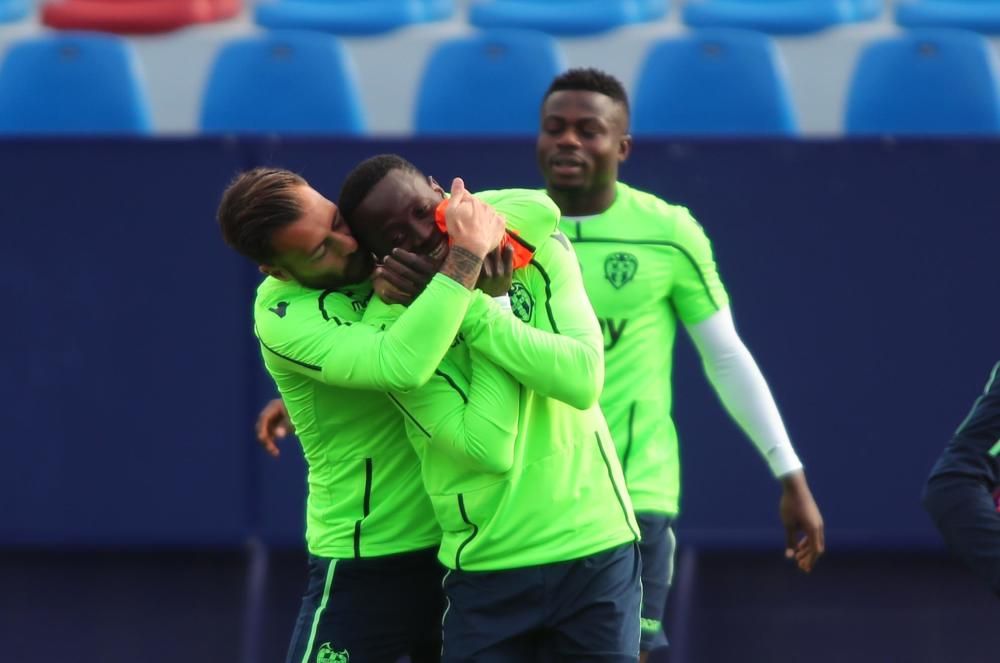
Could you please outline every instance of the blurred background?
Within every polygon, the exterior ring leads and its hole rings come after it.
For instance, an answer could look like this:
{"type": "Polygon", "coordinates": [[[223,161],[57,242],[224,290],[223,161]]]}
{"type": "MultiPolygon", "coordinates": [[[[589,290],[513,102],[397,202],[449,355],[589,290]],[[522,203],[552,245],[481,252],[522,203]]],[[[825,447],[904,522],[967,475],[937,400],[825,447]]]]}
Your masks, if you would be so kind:
{"type": "Polygon", "coordinates": [[[983,387],[997,359],[1000,136],[1000,0],[689,0],[482,0],[278,0],[258,4],[236,0],[0,0],[0,210],[8,275],[2,282],[0,401],[7,425],[0,477],[0,662],[32,663],[67,657],[85,662],[282,661],[305,583],[303,463],[293,439],[276,461],[256,447],[252,428],[258,410],[274,393],[251,333],[250,308],[259,274],[224,246],[213,220],[219,194],[235,172],[263,163],[294,168],[331,199],[354,163],[377,152],[399,152],[442,182],[462,175],[471,189],[543,185],[533,158],[540,100],[552,76],[569,66],[595,66],[620,77],[631,95],[636,146],[621,179],[691,209],[710,235],[741,333],[770,382],[826,520],[828,553],[811,577],[799,575],[783,560],[777,485],[751,445],[725,415],[686,340],[678,345],[674,387],[684,480],[677,572],[666,618],[673,649],[653,657],[661,663],[768,662],[979,663],[1000,661],[1000,603],[945,553],[918,500],[930,466],[983,387]]]}

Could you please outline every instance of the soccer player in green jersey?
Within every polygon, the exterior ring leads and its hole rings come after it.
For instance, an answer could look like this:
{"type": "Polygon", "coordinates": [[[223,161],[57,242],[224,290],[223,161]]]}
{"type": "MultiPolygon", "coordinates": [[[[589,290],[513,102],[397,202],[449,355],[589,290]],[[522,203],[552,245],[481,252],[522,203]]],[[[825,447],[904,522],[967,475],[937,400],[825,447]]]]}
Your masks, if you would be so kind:
{"type": "MultiPolygon", "coordinates": [[[[597,403],[603,368],[602,333],[585,294],[573,247],[555,228],[559,210],[543,192],[508,190],[476,194],[503,215],[522,243],[534,250],[530,262],[513,272],[513,282],[500,280],[494,295],[510,294],[507,308],[478,292],[454,345],[428,384],[410,391],[393,390],[391,397],[406,417],[411,442],[422,460],[423,478],[443,533],[439,559],[449,570],[444,585],[448,601],[443,624],[444,661],[636,661],[639,647],[640,567],[636,542],[638,530],[607,426],[597,403]],[[559,385],[583,386],[576,395],[559,385]]],[[[355,236],[379,257],[399,248],[421,254],[443,238],[430,213],[441,202],[444,192],[399,156],[383,155],[362,163],[346,178],[339,202],[355,236]]],[[[404,307],[389,307],[375,298],[362,319],[373,326],[391,328],[404,307]]]]}
{"type": "Polygon", "coordinates": [[[295,174],[278,169],[258,169],[238,176],[223,195],[218,215],[224,238],[235,250],[255,261],[267,276],[258,289],[254,310],[255,329],[265,364],[284,399],[299,436],[309,468],[306,537],[310,558],[310,580],[288,654],[288,663],[323,660],[394,661],[406,654],[415,662],[439,660],[442,571],[435,558],[440,535],[429,500],[421,485],[418,459],[406,443],[403,422],[383,392],[390,390],[410,390],[428,381],[452,343],[469,306],[484,254],[498,244],[503,232],[502,220],[483,203],[472,198],[456,179],[446,217],[452,244],[432,281],[391,329],[385,331],[359,323],[366,304],[372,296],[370,253],[359,248],[337,207],[295,174]]]}
{"type": "Polygon", "coordinates": [[[595,69],[575,69],[554,79],[543,101],[536,153],[549,195],[562,209],[561,228],[576,248],[588,294],[604,330],[606,380],[600,402],[610,426],[642,532],[643,580],[643,652],[667,644],[660,624],[672,573],[674,540],[671,526],[679,508],[680,472],[676,432],[671,417],[671,372],[673,345],[678,323],[686,329],[699,353],[708,377],[723,403],[761,453],[783,487],[779,513],[786,529],[786,554],[809,572],[824,549],[823,522],[766,382],[735,329],[726,292],[719,278],[708,237],[689,211],[618,181],[619,166],[631,152],[628,99],[620,81],[595,69]]]}

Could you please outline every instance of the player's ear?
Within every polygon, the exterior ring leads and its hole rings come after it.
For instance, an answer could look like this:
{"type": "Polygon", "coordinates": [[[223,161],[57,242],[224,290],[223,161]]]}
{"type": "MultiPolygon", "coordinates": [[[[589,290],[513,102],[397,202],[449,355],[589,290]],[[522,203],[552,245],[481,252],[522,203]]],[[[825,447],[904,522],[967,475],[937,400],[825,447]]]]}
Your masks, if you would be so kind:
{"type": "Polygon", "coordinates": [[[258,269],[262,273],[282,281],[290,281],[291,277],[280,268],[270,265],[259,265],[258,269]]]}
{"type": "Polygon", "coordinates": [[[431,188],[437,193],[443,197],[445,197],[446,193],[442,186],[437,182],[433,176],[428,176],[428,182],[431,188]]]}
{"type": "Polygon", "coordinates": [[[630,154],[632,149],[633,141],[631,134],[624,134],[620,139],[618,151],[618,159],[620,163],[626,161],[630,154]]]}

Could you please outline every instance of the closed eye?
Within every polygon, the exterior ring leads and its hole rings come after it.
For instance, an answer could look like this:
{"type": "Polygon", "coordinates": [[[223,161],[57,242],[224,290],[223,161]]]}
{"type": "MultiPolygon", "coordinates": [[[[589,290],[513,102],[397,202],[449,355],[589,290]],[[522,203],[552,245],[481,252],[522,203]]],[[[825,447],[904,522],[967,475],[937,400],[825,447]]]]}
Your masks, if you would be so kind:
{"type": "Polygon", "coordinates": [[[309,260],[311,262],[316,262],[322,259],[327,253],[327,246],[325,242],[324,244],[317,248],[310,257],[309,260]]]}
{"type": "Polygon", "coordinates": [[[344,226],[345,222],[343,217],[339,211],[335,212],[331,221],[331,230],[335,231],[344,226]]]}

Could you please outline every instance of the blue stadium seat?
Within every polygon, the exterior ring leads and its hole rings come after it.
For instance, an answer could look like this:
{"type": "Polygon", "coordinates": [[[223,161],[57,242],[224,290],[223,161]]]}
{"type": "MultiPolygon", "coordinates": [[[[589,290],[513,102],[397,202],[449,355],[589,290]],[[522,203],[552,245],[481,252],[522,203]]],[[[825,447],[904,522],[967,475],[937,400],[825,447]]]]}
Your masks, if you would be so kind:
{"type": "Polygon", "coordinates": [[[700,28],[719,27],[743,28],[777,34],[799,34],[817,31],[836,25],[873,19],[881,13],[884,0],[689,0],[683,10],[683,20],[687,25],[700,28]]]}
{"type": "Polygon", "coordinates": [[[845,126],[848,134],[911,134],[970,135],[996,134],[1000,131],[1000,86],[997,57],[987,39],[975,33],[944,29],[917,31],[872,43],[861,53],[849,90],[845,126]]]}
{"type": "Polygon", "coordinates": [[[994,0],[905,0],[895,2],[895,19],[898,24],[908,28],[929,27],[966,29],[990,33],[1000,33],[1000,1],[994,0]]]}
{"type": "Polygon", "coordinates": [[[795,135],[797,126],[781,56],[771,38],[764,34],[738,30],[718,29],[697,32],[685,37],[661,41],[652,47],[642,66],[636,89],[633,112],[633,128],[636,134],[795,135]]]}
{"type": "Polygon", "coordinates": [[[0,0],[0,23],[11,22],[20,20],[26,16],[28,12],[28,0],[0,0]]]}
{"type": "Polygon", "coordinates": [[[123,39],[115,36],[79,33],[62,33],[21,40],[12,44],[0,68],[0,134],[148,134],[151,130],[150,113],[143,80],[138,61],[130,45],[123,39]]]}
{"type": "Polygon", "coordinates": [[[553,34],[570,35],[593,34],[636,23],[658,19],[665,15],[668,7],[668,0],[480,0],[470,5],[469,20],[472,25],[482,28],[509,28],[538,30],[553,34]]]}
{"type": "Polygon", "coordinates": [[[255,19],[259,25],[274,29],[300,29],[319,30],[345,35],[367,35],[385,33],[405,26],[450,18],[455,12],[455,0],[277,0],[256,5],[255,19]]]}
{"type": "Polygon", "coordinates": [[[540,32],[497,30],[441,42],[430,55],[419,86],[415,118],[415,131],[422,134],[534,135],[538,128],[540,107],[544,93],[553,78],[565,68],[563,54],[554,38],[540,32]]]}
{"type": "Polygon", "coordinates": [[[206,132],[282,133],[359,135],[365,132],[366,125],[352,60],[334,36],[321,33],[276,31],[231,41],[221,49],[212,68],[202,108],[201,127],[206,132]]]}
{"type": "Polygon", "coordinates": [[[430,22],[451,19],[455,14],[455,0],[423,0],[425,17],[424,20],[430,22]]]}

